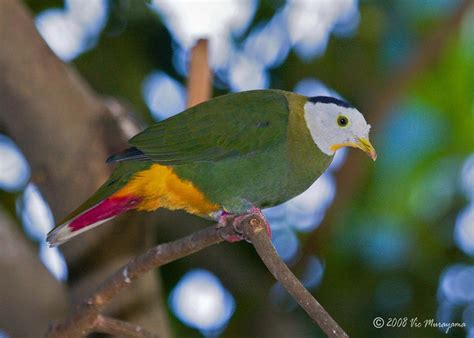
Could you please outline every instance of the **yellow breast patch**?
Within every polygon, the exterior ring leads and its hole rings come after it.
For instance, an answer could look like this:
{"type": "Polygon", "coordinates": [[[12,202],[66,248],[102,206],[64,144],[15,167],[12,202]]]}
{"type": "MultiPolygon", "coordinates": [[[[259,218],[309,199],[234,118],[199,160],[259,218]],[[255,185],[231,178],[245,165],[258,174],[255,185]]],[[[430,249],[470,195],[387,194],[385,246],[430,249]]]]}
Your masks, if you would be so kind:
{"type": "Polygon", "coordinates": [[[191,214],[206,216],[221,209],[220,206],[211,202],[190,182],[185,180],[181,180],[174,172],[172,168],[156,164],[154,164],[148,169],[137,173],[127,184],[113,195],[117,197],[135,195],[142,198],[135,209],[149,212],[160,208],[164,208],[172,210],[182,209],[191,214]]]}

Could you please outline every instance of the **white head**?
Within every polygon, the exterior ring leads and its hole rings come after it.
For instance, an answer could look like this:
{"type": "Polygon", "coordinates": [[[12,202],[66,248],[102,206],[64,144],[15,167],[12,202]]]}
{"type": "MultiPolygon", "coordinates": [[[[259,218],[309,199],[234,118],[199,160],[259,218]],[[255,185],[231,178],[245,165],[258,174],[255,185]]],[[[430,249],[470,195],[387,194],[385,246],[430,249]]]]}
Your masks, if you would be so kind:
{"type": "Polygon", "coordinates": [[[348,146],[358,148],[364,151],[375,161],[377,155],[375,150],[369,140],[369,134],[370,126],[359,111],[344,101],[330,97],[322,96],[310,97],[304,107],[304,114],[307,125],[314,141],[321,151],[329,155],[333,155],[337,149],[348,146]]]}

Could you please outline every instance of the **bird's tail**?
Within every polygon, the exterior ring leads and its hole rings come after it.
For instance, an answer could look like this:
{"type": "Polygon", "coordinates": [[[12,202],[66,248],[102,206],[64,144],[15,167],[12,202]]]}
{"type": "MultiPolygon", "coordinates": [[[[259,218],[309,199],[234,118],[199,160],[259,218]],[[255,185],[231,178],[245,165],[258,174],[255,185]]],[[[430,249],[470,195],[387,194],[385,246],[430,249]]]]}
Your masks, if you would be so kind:
{"type": "MultiPolygon", "coordinates": [[[[51,231],[47,236],[47,241],[51,247],[57,246],[63,243],[79,234],[91,229],[105,222],[126,211],[134,208],[139,201],[139,198],[132,196],[124,196],[116,197],[112,196],[106,198],[89,208],[81,212],[73,212],[74,217],[67,219],[51,231]]],[[[80,210],[82,206],[77,209],[80,210]]]]}

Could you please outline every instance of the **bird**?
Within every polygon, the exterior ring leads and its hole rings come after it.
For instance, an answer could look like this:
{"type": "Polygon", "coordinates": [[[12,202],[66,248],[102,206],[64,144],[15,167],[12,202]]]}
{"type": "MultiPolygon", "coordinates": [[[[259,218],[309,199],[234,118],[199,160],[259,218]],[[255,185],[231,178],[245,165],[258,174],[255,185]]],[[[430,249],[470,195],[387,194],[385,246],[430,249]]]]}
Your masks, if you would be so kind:
{"type": "MultiPolygon", "coordinates": [[[[377,154],[369,139],[370,126],[360,112],[350,104],[340,99],[328,96],[309,97],[283,90],[269,89],[247,91],[219,96],[189,108],[178,114],[150,126],[129,140],[130,148],[109,157],[106,162],[116,165],[110,177],[94,194],[56,226],[46,237],[50,246],[56,246],[129,210],[152,211],[161,208],[172,210],[182,210],[190,214],[213,220],[222,225],[231,217],[241,217],[250,213],[261,213],[262,209],[278,205],[304,192],[319,177],[324,173],[332,161],[337,150],[346,147],[358,148],[367,153],[375,162],[377,154]]],[[[229,238],[229,243],[241,238],[229,238]]]]}

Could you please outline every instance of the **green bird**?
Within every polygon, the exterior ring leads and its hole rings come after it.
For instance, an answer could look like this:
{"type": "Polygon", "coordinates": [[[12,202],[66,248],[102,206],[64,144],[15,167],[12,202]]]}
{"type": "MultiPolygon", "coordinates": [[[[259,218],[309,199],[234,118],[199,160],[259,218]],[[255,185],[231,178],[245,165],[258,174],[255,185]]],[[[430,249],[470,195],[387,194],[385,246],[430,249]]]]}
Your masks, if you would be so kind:
{"type": "Polygon", "coordinates": [[[229,217],[240,216],[282,203],[303,192],[328,168],[336,150],[346,146],[360,148],[375,161],[377,155],[368,138],[370,127],[360,112],[349,104],[336,98],[323,96],[309,97],[281,90],[255,90],[221,96],[202,103],[149,127],[129,140],[130,148],[109,158],[106,162],[118,164],[109,179],[84,203],[48,234],[47,240],[51,246],[56,246],[128,210],[151,211],[161,208],[173,210],[183,210],[191,214],[215,220],[223,225],[229,217]]]}

